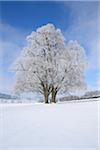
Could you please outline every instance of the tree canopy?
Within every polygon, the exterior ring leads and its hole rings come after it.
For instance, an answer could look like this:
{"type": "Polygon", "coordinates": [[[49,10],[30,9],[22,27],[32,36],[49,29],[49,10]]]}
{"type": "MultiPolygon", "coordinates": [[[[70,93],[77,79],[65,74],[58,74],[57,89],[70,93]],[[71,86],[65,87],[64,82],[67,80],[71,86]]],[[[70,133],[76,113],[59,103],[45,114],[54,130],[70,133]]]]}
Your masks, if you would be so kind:
{"type": "Polygon", "coordinates": [[[85,55],[85,51],[83,47],[76,41],[70,41],[66,44],[65,39],[60,29],[56,29],[54,25],[52,24],[48,24],[39,28],[35,31],[34,31],[28,36],[27,37],[27,46],[23,48],[20,55],[17,59],[14,64],[13,69],[16,73],[16,83],[14,89],[15,93],[19,94],[23,92],[32,92],[36,91],[44,95],[45,104],[46,103],[48,103],[48,99],[51,93],[51,102],[56,102],[56,96],[59,91],[68,91],[73,90],[76,88],[83,88],[86,86],[85,81],[85,77],[84,77],[86,62],[85,55]]]}

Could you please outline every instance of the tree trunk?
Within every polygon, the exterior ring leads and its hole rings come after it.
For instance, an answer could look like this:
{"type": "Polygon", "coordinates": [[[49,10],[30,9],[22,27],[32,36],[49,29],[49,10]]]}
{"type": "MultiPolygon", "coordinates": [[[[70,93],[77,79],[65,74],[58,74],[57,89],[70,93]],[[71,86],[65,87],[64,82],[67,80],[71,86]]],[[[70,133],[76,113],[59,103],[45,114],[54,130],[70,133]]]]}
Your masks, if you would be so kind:
{"type": "Polygon", "coordinates": [[[42,94],[44,95],[44,99],[45,103],[49,103],[49,99],[48,99],[51,92],[51,86],[48,86],[48,83],[44,84],[46,83],[41,82],[42,90],[42,94]]]}
{"type": "Polygon", "coordinates": [[[52,97],[51,98],[51,102],[56,103],[56,99],[57,91],[54,87],[52,87],[52,91],[51,95],[52,97]]]}
{"type": "Polygon", "coordinates": [[[45,103],[48,103],[48,98],[49,94],[48,89],[48,85],[46,83],[46,86],[44,88],[44,93],[45,103]]]}
{"type": "Polygon", "coordinates": [[[44,96],[45,100],[45,103],[48,103],[48,96],[45,92],[44,96]]]}

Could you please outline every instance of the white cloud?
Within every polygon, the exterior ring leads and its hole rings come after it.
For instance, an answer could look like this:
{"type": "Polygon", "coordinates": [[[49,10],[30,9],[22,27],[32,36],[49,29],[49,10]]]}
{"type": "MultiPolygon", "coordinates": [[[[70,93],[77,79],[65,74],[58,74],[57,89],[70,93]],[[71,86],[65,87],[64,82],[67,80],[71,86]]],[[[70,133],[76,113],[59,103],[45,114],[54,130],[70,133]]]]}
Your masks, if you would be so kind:
{"type": "MultiPolygon", "coordinates": [[[[69,4],[70,3],[66,2],[64,3],[65,7],[65,14],[68,8],[69,8],[71,12],[70,16],[71,20],[70,21],[72,24],[66,29],[65,34],[67,40],[78,40],[82,46],[86,49],[87,58],[88,62],[88,67],[87,72],[95,72],[93,73],[97,74],[96,81],[94,81],[95,83],[95,87],[91,87],[93,88],[100,87],[100,27],[99,29],[100,25],[100,2],[96,2],[98,1],[94,2],[73,2],[69,4]]],[[[93,80],[95,80],[94,78],[93,80]]]]}
{"type": "Polygon", "coordinates": [[[4,24],[0,23],[0,31],[1,35],[0,40],[0,91],[9,91],[7,92],[11,91],[13,84],[13,73],[11,73],[9,68],[10,68],[11,65],[20,53],[20,52],[22,48],[25,44],[25,39],[27,34],[26,32],[22,32],[15,28],[7,24],[4,24]]]}

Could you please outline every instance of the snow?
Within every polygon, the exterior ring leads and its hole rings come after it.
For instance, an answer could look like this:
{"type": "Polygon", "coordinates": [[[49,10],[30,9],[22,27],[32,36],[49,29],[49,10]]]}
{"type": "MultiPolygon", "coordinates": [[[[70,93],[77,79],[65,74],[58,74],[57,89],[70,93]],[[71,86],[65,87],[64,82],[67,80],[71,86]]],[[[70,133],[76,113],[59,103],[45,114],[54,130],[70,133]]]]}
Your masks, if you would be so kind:
{"type": "Polygon", "coordinates": [[[60,150],[95,150],[99,150],[99,128],[100,122],[99,118],[100,112],[100,101],[82,102],[80,103],[76,102],[71,102],[52,104],[0,104],[0,150],[60,150]]]}

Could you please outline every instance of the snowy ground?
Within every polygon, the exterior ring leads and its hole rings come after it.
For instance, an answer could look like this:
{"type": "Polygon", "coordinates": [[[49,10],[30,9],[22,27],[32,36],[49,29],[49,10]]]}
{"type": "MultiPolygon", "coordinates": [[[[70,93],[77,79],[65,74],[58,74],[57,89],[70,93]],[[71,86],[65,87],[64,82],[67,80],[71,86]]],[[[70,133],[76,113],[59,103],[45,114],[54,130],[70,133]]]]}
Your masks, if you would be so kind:
{"type": "Polygon", "coordinates": [[[59,104],[0,104],[0,150],[60,150],[100,150],[99,145],[99,132],[100,122],[99,118],[100,114],[100,101],[96,102],[84,102],[80,103],[76,102],[70,102],[59,104]]]}

